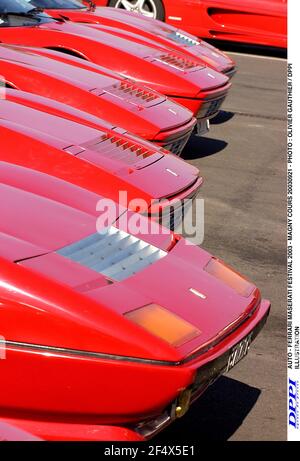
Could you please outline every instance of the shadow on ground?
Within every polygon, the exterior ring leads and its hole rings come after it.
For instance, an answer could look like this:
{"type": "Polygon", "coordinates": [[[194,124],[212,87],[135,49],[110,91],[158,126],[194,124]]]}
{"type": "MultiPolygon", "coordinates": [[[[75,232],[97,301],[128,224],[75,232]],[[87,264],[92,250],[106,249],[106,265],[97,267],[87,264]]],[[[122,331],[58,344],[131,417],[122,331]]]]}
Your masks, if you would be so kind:
{"type": "Polygon", "coordinates": [[[165,442],[169,440],[175,440],[179,442],[198,441],[227,441],[236,431],[241,425],[256,403],[261,392],[260,390],[230,378],[223,376],[213,385],[193,404],[189,411],[183,418],[176,421],[154,439],[155,443],[165,442]]]}
{"type": "Polygon", "coordinates": [[[217,115],[210,120],[210,125],[217,125],[225,123],[230,120],[235,116],[235,113],[233,112],[228,111],[220,110],[217,115]]]}
{"type": "Polygon", "coordinates": [[[216,154],[220,152],[225,149],[228,143],[224,141],[206,137],[199,137],[195,135],[192,135],[184,150],[183,149],[182,158],[185,160],[190,160],[202,158],[216,154]]]}

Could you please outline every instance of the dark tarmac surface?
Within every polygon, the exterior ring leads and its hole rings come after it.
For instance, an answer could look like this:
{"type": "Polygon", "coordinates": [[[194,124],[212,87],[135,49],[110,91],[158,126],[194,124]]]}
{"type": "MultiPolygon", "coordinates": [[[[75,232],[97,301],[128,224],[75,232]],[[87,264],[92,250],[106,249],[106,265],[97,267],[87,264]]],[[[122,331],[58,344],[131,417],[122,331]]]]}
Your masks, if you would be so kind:
{"type": "Polygon", "coordinates": [[[222,258],[257,284],[264,297],[272,301],[272,309],[268,323],[251,347],[248,356],[226,375],[218,380],[192,407],[187,415],[174,423],[155,439],[156,443],[166,443],[169,439],[184,444],[191,440],[206,441],[244,440],[249,441],[286,440],[286,236],[285,232],[286,208],[286,121],[286,61],[282,59],[231,53],[240,70],[233,80],[233,86],[220,114],[211,126],[211,131],[202,139],[193,138],[182,156],[200,169],[205,179],[201,195],[205,200],[205,237],[202,246],[212,253],[222,258]]]}

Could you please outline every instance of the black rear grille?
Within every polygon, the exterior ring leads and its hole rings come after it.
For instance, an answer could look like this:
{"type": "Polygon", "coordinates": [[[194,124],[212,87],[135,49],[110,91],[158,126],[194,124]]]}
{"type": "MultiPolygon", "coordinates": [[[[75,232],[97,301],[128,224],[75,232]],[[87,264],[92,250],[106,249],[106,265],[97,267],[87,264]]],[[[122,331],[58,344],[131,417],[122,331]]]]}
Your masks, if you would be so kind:
{"type": "Polygon", "coordinates": [[[221,106],[225,99],[225,97],[224,97],[210,101],[204,102],[204,103],[201,108],[197,115],[197,119],[202,118],[208,118],[213,116],[217,114],[220,109],[221,106]]]}
{"type": "Polygon", "coordinates": [[[198,189],[196,189],[190,196],[186,197],[182,200],[178,200],[173,204],[162,209],[159,215],[159,221],[161,225],[173,231],[181,225],[187,213],[192,206],[195,198],[198,193],[198,189]]]}
{"type": "Polygon", "coordinates": [[[235,74],[236,72],[236,66],[235,68],[234,66],[230,68],[225,71],[224,72],[224,73],[227,77],[231,79],[235,74]]]}
{"type": "Polygon", "coordinates": [[[211,116],[218,112],[224,100],[224,98],[221,98],[221,99],[213,101],[209,106],[205,115],[207,117],[211,116]]]}
{"type": "Polygon", "coordinates": [[[178,139],[168,143],[164,144],[163,147],[168,150],[175,155],[180,156],[182,152],[190,137],[191,133],[190,131],[187,135],[182,138],[178,139]]]}

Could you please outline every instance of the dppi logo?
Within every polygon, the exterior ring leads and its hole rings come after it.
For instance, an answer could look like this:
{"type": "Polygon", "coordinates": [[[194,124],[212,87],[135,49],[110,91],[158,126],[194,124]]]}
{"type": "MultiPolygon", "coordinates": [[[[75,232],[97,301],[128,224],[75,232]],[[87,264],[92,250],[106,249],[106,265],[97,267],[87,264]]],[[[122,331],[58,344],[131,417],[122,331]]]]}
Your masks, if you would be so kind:
{"type": "Polygon", "coordinates": [[[289,401],[288,399],[289,406],[289,410],[288,408],[289,414],[288,413],[289,418],[289,426],[291,426],[297,429],[299,428],[298,413],[298,382],[293,380],[289,379],[289,384],[288,388],[289,394],[289,401]]]}

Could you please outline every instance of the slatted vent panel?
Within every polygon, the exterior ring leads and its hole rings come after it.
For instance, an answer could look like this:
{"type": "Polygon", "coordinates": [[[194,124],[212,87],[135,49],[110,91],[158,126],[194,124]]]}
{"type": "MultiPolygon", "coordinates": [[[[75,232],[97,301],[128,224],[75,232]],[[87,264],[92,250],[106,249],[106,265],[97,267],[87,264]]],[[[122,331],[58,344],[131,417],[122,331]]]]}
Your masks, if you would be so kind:
{"type": "Polygon", "coordinates": [[[124,99],[128,102],[141,106],[145,107],[149,107],[164,101],[165,97],[146,87],[141,87],[134,82],[127,80],[129,81],[118,82],[111,86],[103,89],[104,93],[107,93],[120,98],[120,99],[124,99]]]}
{"type": "Polygon", "coordinates": [[[149,164],[149,157],[153,157],[151,160],[155,161],[163,155],[159,152],[138,144],[125,138],[119,137],[118,135],[106,134],[101,137],[99,142],[90,146],[86,144],[86,147],[90,148],[95,151],[97,151],[107,158],[114,160],[121,161],[127,165],[133,166],[134,165],[141,168],[149,164]]]}
{"type": "Polygon", "coordinates": [[[81,241],[61,249],[57,253],[78,263],[106,276],[112,280],[121,281],[139,272],[164,257],[168,253],[132,235],[111,226],[107,228],[101,233],[96,233],[81,241]]]}
{"type": "Polygon", "coordinates": [[[200,42],[184,34],[177,31],[169,34],[169,38],[177,42],[187,46],[195,46],[200,45],[200,42]]]}
{"type": "Polygon", "coordinates": [[[169,54],[163,54],[157,57],[156,56],[156,60],[163,62],[165,64],[175,68],[179,70],[186,71],[196,70],[196,69],[200,67],[198,63],[199,62],[194,61],[190,59],[181,57],[171,53],[167,53],[169,54]]]}

